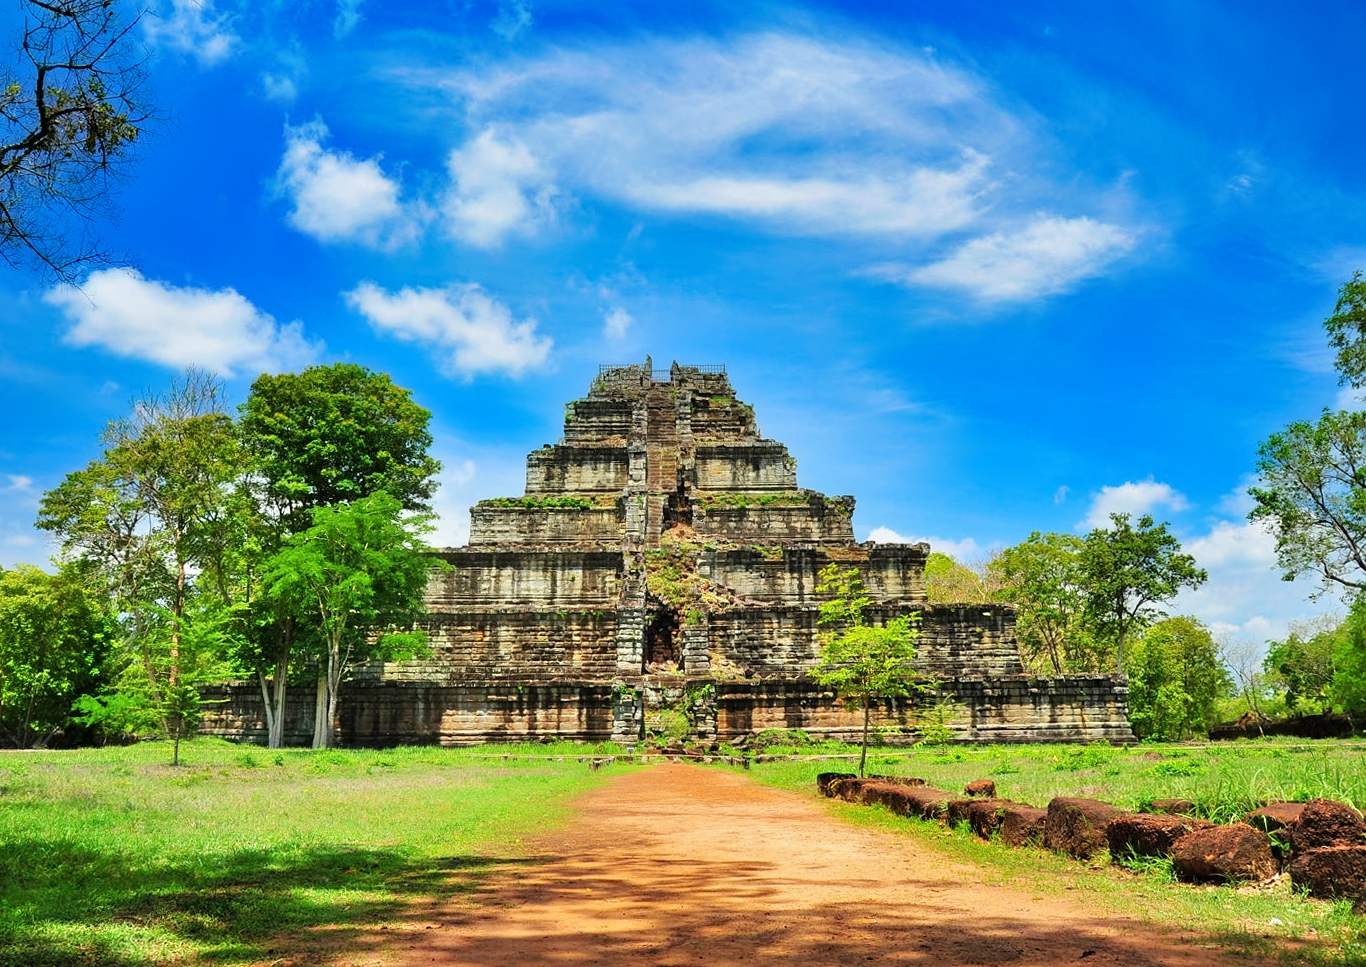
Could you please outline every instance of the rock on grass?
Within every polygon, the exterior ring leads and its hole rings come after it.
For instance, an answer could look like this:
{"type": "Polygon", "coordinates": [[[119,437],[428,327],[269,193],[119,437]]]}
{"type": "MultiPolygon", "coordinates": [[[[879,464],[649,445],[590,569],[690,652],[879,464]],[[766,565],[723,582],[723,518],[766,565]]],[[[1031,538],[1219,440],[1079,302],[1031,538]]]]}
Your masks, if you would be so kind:
{"type": "Polygon", "coordinates": [[[1123,810],[1110,804],[1090,799],[1058,796],[1049,803],[1043,838],[1044,845],[1048,848],[1081,859],[1089,858],[1096,851],[1107,848],[1106,827],[1111,820],[1125,814],[1123,810]]]}
{"type": "Polygon", "coordinates": [[[1266,880],[1280,871],[1266,834],[1243,822],[1194,830],[1176,840],[1171,851],[1173,866],[1179,878],[1193,882],[1233,882],[1266,880]]]}
{"type": "Polygon", "coordinates": [[[1274,802],[1253,810],[1246,815],[1243,821],[1257,829],[1270,833],[1292,826],[1299,818],[1305,807],[1306,803],[1288,802],[1274,802]]]}
{"type": "Polygon", "coordinates": [[[856,778],[855,774],[851,773],[827,772],[822,772],[817,775],[816,779],[819,792],[823,795],[828,796],[833,796],[832,786],[835,781],[856,778]]]}
{"type": "Polygon", "coordinates": [[[1151,813],[1157,813],[1175,815],[1189,815],[1195,810],[1195,804],[1192,800],[1178,798],[1154,799],[1150,807],[1151,813]]]}
{"type": "Polygon", "coordinates": [[[1184,816],[1153,814],[1135,814],[1115,817],[1106,826],[1107,844],[1113,860],[1117,862],[1131,856],[1144,857],[1157,857],[1169,855],[1176,840],[1196,829],[1209,827],[1213,825],[1207,821],[1184,816]]]}
{"type": "Polygon", "coordinates": [[[996,794],[996,787],[994,781],[989,779],[979,779],[967,783],[964,789],[965,794],[971,797],[994,797],[996,794]]]}
{"type": "Polygon", "coordinates": [[[1292,884],[1295,888],[1307,892],[1310,896],[1327,899],[1351,899],[1358,910],[1366,908],[1366,845],[1339,845],[1308,850],[1295,856],[1289,867],[1292,884]]]}
{"type": "Polygon", "coordinates": [[[1000,807],[1000,824],[999,829],[1001,841],[1011,846],[1018,847],[1035,844],[1042,842],[1047,815],[1047,810],[1019,803],[1006,803],[1000,807]]]}
{"type": "Polygon", "coordinates": [[[1296,821],[1289,829],[1290,842],[1293,854],[1324,847],[1343,845],[1361,845],[1366,842],[1366,822],[1356,810],[1343,803],[1327,799],[1315,799],[1305,804],[1296,821]]]}

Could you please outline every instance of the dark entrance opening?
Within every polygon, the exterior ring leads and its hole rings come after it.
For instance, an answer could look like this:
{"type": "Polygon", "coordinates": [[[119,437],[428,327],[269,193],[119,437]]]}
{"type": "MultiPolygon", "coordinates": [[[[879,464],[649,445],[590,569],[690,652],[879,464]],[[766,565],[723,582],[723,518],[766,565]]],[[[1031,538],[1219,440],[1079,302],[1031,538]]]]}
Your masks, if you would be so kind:
{"type": "Polygon", "coordinates": [[[661,608],[653,613],[645,633],[645,659],[646,671],[655,672],[681,671],[683,666],[679,629],[680,623],[678,614],[671,609],[661,608]]]}

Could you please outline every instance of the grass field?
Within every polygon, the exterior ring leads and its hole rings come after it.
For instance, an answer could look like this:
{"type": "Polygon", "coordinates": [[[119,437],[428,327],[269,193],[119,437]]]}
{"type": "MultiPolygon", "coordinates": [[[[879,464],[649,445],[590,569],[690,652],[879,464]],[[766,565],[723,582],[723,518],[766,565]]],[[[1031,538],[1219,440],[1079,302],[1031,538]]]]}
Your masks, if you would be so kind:
{"type": "MultiPolygon", "coordinates": [[[[411,900],[468,890],[495,861],[517,859],[523,838],[563,817],[565,800],[603,777],[577,761],[478,758],[479,750],[412,748],[382,751],[272,752],[202,738],[184,746],[185,767],[170,769],[164,744],[64,752],[0,753],[0,963],[8,967],[89,963],[124,965],[200,960],[229,964],[265,959],[310,927],[357,928],[383,920],[411,900]]],[[[497,752],[585,753],[587,746],[497,747],[497,752]]]]}
{"type": "MultiPolygon", "coordinates": [[[[1236,818],[1261,801],[1326,796],[1366,807],[1366,742],[1260,740],[1207,746],[982,746],[902,753],[870,752],[869,772],[925,777],[932,785],[955,791],[974,778],[993,778],[1000,796],[1041,806],[1055,795],[1088,795],[1136,809],[1158,797],[1192,798],[1201,814],[1220,820],[1236,818]]],[[[1159,862],[1141,870],[1118,870],[1103,856],[1086,865],[1039,849],[1013,849],[981,840],[966,830],[950,830],[935,822],[898,817],[884,809],[829,801],[829,808],[842,820],[888,829],[954,857],[976,862],[1004,882],[1038,891],[1084,897],[1113,912],[1192,929],[1235,949],[1300,964],[1366,965],[1366,917],[1352,912],[1349,904],[1309,900],[1293,894],[1286,877],[1269,886],[1191,886],[1174,882],[1169,864],[1159,862]]],[[[813,795],[818,771],[852,771],[839,761],[812,759],[756,763],[749,773],[763,783],[813,795]]],[[[850,752],[849,747],[821,746],[807,751],[850,752]]]]}

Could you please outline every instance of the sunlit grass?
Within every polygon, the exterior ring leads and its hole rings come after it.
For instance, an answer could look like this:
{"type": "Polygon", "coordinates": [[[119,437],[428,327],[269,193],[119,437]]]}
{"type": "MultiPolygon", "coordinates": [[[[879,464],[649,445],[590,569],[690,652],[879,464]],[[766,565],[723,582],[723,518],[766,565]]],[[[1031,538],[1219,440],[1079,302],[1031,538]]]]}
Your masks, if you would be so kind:
{"type": "Polygon", "coordinates": [[[527,837],[562,818],[566,800],[602,777],[574,759],[595,749],[569,743],[460,750],[417,747],[378,751],[268,751],[202,738],[184,746],[185,767],[171,769],[164,745],[0,755],[0,965],[169,963],[193,957],[234,964],[263,958],[279,936],[312,927],[375,923],[413,899],[467,891],[495,862],[517,860],[527,837]],[[569,755],[561,762],[530,756],[569,755]]]}

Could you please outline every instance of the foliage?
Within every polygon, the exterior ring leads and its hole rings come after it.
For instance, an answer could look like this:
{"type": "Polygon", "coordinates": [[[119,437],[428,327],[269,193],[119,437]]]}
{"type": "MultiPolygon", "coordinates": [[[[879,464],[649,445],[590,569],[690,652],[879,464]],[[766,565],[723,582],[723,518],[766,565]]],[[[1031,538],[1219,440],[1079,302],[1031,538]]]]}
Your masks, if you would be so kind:
{"type": "Polygon", "coordinates": [[[1024,661],[1031,667],[1055,675],[1079,671],[1099,671],[1105,663],[1087,621],[1087,587],[1082,566],[1083,538],[1067,533],[1042,533],[1035,531],[1025,541],[999,552],[986,566],[997,589],[994,597],[1017,606],[1017,632],[1024,661]]]}
{"type": "MultiPolygon", "coordinates": [[[[757,492],[701,491],[694,497],[696,503],[705,510],[718,509],[730,509],[800,507],[808,507],[818,495],[806,490],[757,492]]],[[[828,503],[837,504],[837,499],[831,498],[828,503]]]]}
{"type": "MultiPolygon", "coordinates": [[[[113,423],[106,432],[104,454],[83,469],[72,473],[41,499],[39,525],[58,534],[64,556],[80,560],[104,581],[133,650],[139,654],[156,707],[167,715],[162,728],[178,740],[186,725],[177,718],[180,704],[167,698],[179,691],[180,655],[188,613],[199,594],[219,595],[223,586],[214,579],[220,575],[235,533],[231,504],[232,485],[244,474],[245,460],[232,420],[223,409],[221,383],[209,376],[191,371],[165,395],[141,400],[130,418],[113,423]],[[164,640],[164,661],[151,659],[164,640]]],[[[145,707],[141,689],[130,700],[145,707]]]]}
{"type": "Polygon", "coordinates": [[[286,539],[282,548],[265,563],[262,578],[266,596],[292,614],[317,622],[324,649],[319,661],[325,675],[315,715],[314,748],[330,747],[340,687],[347,669],[354,660],[403,658],[422,651],[426,638],[416,630],[369,634],[370,629],[411,625],[419,615],[429,570],[440,564],[428,554],[422,538],[431,528],[429,515],[404,516],[400,500],[382,491],[347,503],[312,509],[313,526],[286,539]]]}
{"type": "Polygon", "coordinates": [[[1284,687],[1286,704],[1291,711],[1302,708],[1315,712],[1325,712],[1331,709],[1336,654],[1343,631],[1338,623],[1329,621],[1313,626],[1292,627],[1290,633],[1284,640],[1270,642],[1263,666],[1273,681],[1284,687]]]}
{"type": "Polygon", "coordinates": [[[1217,699],[1232,690],[1232,683],[1208,629],[1194,618],[1180,616],[1163,620],[1146,629],[1136,640],[1126,659],[1125,669],[1129,679],[1129,717],[1136,736],[1142,739],[1152,738],[1174,740],[1204,735],[1215,720],[1217,699]]]}
{"type": "Polygon", "coordinates": [[[117,635],[117,626],[104,598],[77,566],[67,565],[53,576],[31,565],[0,571],[0,730],[6,741],[20,748],[44,743],[68,724],[75,701],[100,686],[110,645],[117,635]]]}
{"type": "Polygon", "coordinates": [[[932,604],[971,603],[986,603],[993,600],[993,589],[992,576],[962,564],[943,552],[930,552],[923,572],[928,602],[932,604]]]}
{"type": "Polygon", "coordinates": [[[254,382],[240,413],[243,439],[254,458],[268,500],[290,523],[289,530],[302,530],[313,523],[307,512],[312,507],[342,503],[385,490],[409,510],[427,510],[441,464],[430,456],[429,411],[414,402],[409,391],[396,385],[387,374],[373,372],[359,365],[342,363],[310,367],[299,373],[262,374],[254,382]]]}
{"type": "Polygon", "coordinates": [[[945,746],[955,738],[956,733],[952,726],[954,722],[963,716],[965,709],[947,693],[940,693],[933,702],[916,716],[916,731],[919,743],[931,747],[945,746]]]}
{"type": "Polygon", "coordinates": [[[317,959],[320,935],[352,936],[391,924],[415,904],[441,905],[465,894],[492,872],[525,862],[525,841],[567,817],[567,801],[627,767],[591,770],[578,757],[619,750],[581,743],[513,744],[466,749],[407,747],[383,750],[266,751],[199,737],[186,744],[191,765],[172,771],[159,764],[170,752],[160,743],[0,758],[0,966],[55,967],[79,964],[253,964],[317,959]]]}
{"type": "Polygon", "coordinates": [[[23,34],[5,47],[18,53],[15,64],[0,68],[0,259],[12,266],[34,262],[61,279],[72,279],[78,266],[99,256],[96,251],[71,246],[81,233],[72,229],[70,216],[87,221],[101,209],[110,174],[129,154],[147,114],[139,102],[140,71],[131,31],[134,23],[107,0],[25,0],[23,34]]]}
{"type": "Polygon", "coordinates": [[[1325,585],[1352,590],[1366,589],[1366,412],[1323,412],[1316,422],[1298,421],[1269,437],[1258,450],[1257,481],[1249,491],[1256,503],[1248,518],[1267,527],[1275,537],[1278,564],[1287,580],[1308,573],[1316,574],[1325,585]]]}
{"type": "Polygon", "coordinates": [[[1113,651],[1116,668],[1122,672],[1125,666],[1124,647],[1130,635],[1146,626],[1162,614],[1158,605],[1172,598],[1183,588],[1197,588],[1208,577],[1191,556],[1181,551],[1180,543],[1165,524],[1157,525],[1150,515],[1142,515],[1135,526],[1127,513],[1111,514],[1111,527],[1094,529],[1085,537],[1080,554],[1081,572],[1086,589],[1086,618],[1099,640],[1113,651]]]}
{"type": "Polygon", "coordinates": [[[864,710],[859,775],[864,774],[867,753],[871,702],[875,699],[906,697],[924,688],[913,667],[918,636],[918,614],[897,616],[881,626],[868,623],[866,612],[872,603],[857,568],[840,566],[832,563],[821,569],[818,578],[817,593],[826,599],[821,602],[818,621],[823,631],[821,655],[810,673],[813,680],[832,689],[842,701],[859,706],[864,710]]]}
{"type": "Polygon", "coordinates": [[[206,596],[196,598],[179,618],[163,608],[144,624],[135,638],[125,639],[116,658],[116,668],[111,688],[98,695],[86,695],[75,702],[82,723],[98,728],[109,735],[139,738],[169,737],[173,739],[172,765],[179,765],[181,738],[195,733],[204,703],[203,688],[235,678],[238,671],[228,656],[233,652],[231,614],[206,596]]]}
{"type": "Polygon", "coordinates": [[[501,497],[482,500],[476,506],[494,508],[551,510],[562,509],[585,510],[594,508],[594,502],[590,498],[579,496],[537,495],[526,495],[515,497],[501,497]]]}
{"type": "Polygon", "coordinates": [[[1336,353],[1335,365],[1342,383],[1358,388],[1366,387],[1366,279],[1358,270],[1340,289],[1333,313],[1324,323],[1329,343],[1336,353]]]}

